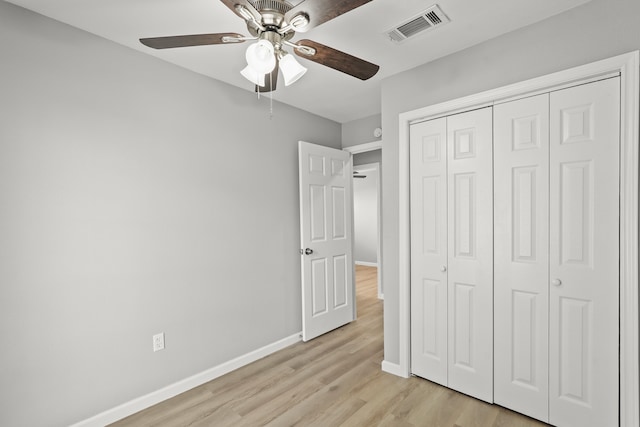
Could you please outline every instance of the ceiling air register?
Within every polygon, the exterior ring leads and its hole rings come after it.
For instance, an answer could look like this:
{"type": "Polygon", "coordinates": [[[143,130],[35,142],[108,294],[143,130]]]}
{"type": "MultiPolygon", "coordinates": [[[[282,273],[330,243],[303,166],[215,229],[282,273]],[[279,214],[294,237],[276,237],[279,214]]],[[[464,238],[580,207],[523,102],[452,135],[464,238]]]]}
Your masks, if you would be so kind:
{"type": "Polygon", "coordinates": [[[433,5],[423,12],[402,23],[385,32],[392,42],[400,43],[425,31],[450,22],[449,18],[443,12],[438,5],[433,5]]]}

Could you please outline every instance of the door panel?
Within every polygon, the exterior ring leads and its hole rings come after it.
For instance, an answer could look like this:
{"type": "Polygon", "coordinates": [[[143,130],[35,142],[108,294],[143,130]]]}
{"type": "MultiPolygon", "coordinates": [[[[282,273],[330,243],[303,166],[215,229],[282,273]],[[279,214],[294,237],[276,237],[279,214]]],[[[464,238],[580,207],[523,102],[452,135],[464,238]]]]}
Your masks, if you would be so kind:
{"type": "Polygon", "coordinates": [[[494,296],[495,306],[494,397],[496,403],[541,420],[548,421],[548,261],[549,111],[549,94],[544,94],[494,106],[494,159],[495,273],[494,296]]]}
{"type": "Polygon", "coordinates": [[[346,324],[355,319],[355,291],[353,282],[352,239],[352,178],[350,154],[344,151],[302,142],[299,143],[301,231],[301,247],[313,251],[308,254],[302,253],[302,292],[303,340],[306,341],[346,324]]]}
{"type": "Polygon", "coordinates": [[[447,164],[448,188],[448,211],[453,220],[448,223],[448,341],[448,379],[449,387],[488,402],[493,402],[493,257],[492,148],[492,108],[485,108],[447,117],[448,160],[447,164]]]}
{"type": "Polygon", "coordinates": [[[562,426],[614,426],[618,424],[619,268],[619,77],[552,93],[550,101],[551,136],[550,141],[550,280],[550,423],[562,426]]]}
{"type": "Polygon", "coordinates": [[[593,169],[592,161],[580,161],[578,162],[563,162],[559,165],[561,170],[560,175],[560,229],[561,235],[559,241],[561,257],[560,265],[579,265],[592,268],[593,226],[592,220],[594,212],[593,197],[593,169]]]}
{"type": "Polygon", "coordinates": [[[333,239],[346,239],[347,224],[346,211],[346,194],[345,187],[331,187],[333,215],[332,219],[333,227],[333,239]]]}
{"type": "Polygon", "coordinates": [[[593,323],[592,302],[562,296],[559,301],[560,323],[558,327],[560,346],[559,357],[559,396],[565,400],[572,401],[576,404],[590,406],[592,402],[589,395],[593,387],[590,383],[589,361],[592,357],[592,343],[590,343],[592,325],[593,323]]]}
{"type": "Polygon", "coordinates": [[[338,255],[333,257],[334,269],[333,267],[334,275],[333,281],[334,285],[334,292],[333,309],[338,309],[343,307],[348,304],[348,294],[349,290],[348,285],[348,272],[349,268],[346,255],[338,255]]]}
{"type": "Polygon", "coordinates": [[[312,281],[311,285],[312,293],[312,316],[315,317],[327,313],[328,305],[328,284],[326,259],[315,259],[311,261],[311,268],[312,272],[311,277],[312,281]]]}
{"type": "Polygon", "coordinates": [[[411,125],[410,163],[411,171],[411,266],[411,372],[440,384],[447,386],[447,272],[447,184],[446,161],[446,118],[411,125]]]}
{"type": "Polygon", "coordinates": [[[453,304],[454,312],[453,316],[454,320],[453,325],[453,366],[467,370],[476,374],[476,365],[474,358],[474,346],[475,334],[473,321],[474,301],[474,285],[459,283],[453,283],[453,304]]]}
{"type": "Polygon", "coordinates": [[[475,191],[476,181],[476,177],[474,173],[464,173],[453,175],[454,188],[453,209],[454,222],[453,226],[454,240],[454,250],[456,258],[464,257],[469,258],[474,258],[476,251],[475,241],[476,239],[476,232],[475,228],[476,222],[476,195],[475,191]]]}
{"type": "Polygon", "coordinates": [[[326,223],[325,217],[326,205],[325,187],[321,185],[309,185],[309,191],[310,217],[311,232],[310,239],[313,242],[321,242],[326,240],[326,231],[325,227],[326,223]]]}

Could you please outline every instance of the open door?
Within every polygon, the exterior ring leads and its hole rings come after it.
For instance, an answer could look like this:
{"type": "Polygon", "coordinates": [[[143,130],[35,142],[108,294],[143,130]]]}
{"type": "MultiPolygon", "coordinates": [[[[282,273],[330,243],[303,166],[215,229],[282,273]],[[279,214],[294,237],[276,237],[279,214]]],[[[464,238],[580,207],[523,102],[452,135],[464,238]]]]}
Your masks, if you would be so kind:
{"type": "Polygon", "coordinates": [[[302,320],[303,340],[307,341],[350,322],[355,319],[355,299],[354,276],[352,253],[352,163],[350,153],[344,151],[299,141],[300,205],[302,284],[302,320]]]}

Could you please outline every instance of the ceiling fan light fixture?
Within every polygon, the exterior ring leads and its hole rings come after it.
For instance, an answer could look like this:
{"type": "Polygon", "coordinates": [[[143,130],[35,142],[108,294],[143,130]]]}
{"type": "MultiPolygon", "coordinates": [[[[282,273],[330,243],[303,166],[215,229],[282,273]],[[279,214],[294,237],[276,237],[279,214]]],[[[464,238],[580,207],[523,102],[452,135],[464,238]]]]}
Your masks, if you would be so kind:
{"type": "Polygon", "coordinates": [[[252,83],[261,87],[265,87],[265,74],[260,74],[253,68],[249,64],[239,73],[244,77],[252,83]]]}
{"type": "Polygon", "coordinates": [[[294,83],[298,80],[307,72],[307,68],[299,64],[294,57],[290,54],[285,54],[280,60],[279,65],[283,75],[284,79],[285,86],[288,86],[294,83]]]}
{"type": "Polygon", "coordinates": [[[276,61],[273,44],[267,40],[262,39],[246,48],[246,58],[248,65],[260,74],[268,74],[276,67],[276,61]]]}

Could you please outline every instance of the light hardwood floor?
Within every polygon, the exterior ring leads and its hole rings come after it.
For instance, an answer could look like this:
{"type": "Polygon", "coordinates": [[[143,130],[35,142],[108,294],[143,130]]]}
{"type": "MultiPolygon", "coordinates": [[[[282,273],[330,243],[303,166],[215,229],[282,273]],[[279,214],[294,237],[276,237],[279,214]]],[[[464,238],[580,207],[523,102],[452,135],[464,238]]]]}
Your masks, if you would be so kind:
{"type": "Polygon", "coordinates": [[[495,405],[485,403],[419,378],[404,379],[380,371],[383,357],[382,302],[377,299],[377,272],[375,268],[356,266],[358,320],[309,342],[296,344],[253,363],[118,422],[111,426],[194,426],[311,426],[332,427],[336,426],[461,427],[542,427],[547,425],[495,405]]]}

